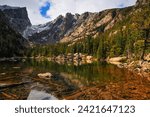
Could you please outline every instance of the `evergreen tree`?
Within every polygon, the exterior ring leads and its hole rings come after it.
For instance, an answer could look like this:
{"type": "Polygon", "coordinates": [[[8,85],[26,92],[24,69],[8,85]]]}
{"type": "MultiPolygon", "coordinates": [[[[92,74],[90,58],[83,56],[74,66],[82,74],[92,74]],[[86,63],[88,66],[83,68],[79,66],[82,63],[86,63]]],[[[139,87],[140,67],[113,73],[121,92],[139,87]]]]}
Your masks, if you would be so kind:
{"type": "Polygon", "coordinates": [[[104,40],[104,36],[101,36],[98,49],[97,52],[97,58],[100,59],[105,59],[106,57],[106,49],[104,40]]]}

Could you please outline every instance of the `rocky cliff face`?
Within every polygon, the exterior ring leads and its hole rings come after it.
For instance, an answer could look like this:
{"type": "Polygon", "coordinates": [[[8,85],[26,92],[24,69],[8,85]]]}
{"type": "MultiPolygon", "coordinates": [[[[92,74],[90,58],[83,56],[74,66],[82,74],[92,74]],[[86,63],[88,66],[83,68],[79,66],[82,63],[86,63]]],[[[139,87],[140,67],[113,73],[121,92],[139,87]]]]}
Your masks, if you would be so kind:
{"type": "Polygon", "coordinates": [[[29,20],[26,8],[24,7],[25,8],[16,7],[12,7],[5,5],[4,6],[0,6],[0,9],[5,15],[9,21],[10,26],[16,31],[20,33],[21,34],[23,34],[24,30],[29,26],[31,26],[30,20],[29,20]]]}
{"type": "Polygon", "coordinates": [[[121,9],[114,9],[102,11],[103,12],[93,13],[87,12],[80,15],[78,14],[72,15],[74,14],[69,13],[68,12],[64,18],[64,16],[60,16],[53,21],[50,22],[43,25],[33,26],[26,29],[28,30],[24,31],[24,37],[28,38],[31,41],[35,43],[50,44],[58,42],[63,42],[76,41],[84,38],[89,35],[92,36],[96,36],[100,33],[112,28],[118,21],[122,20],[125,16],[124,11],[127,15],[132,9],[132,7],[127,7],[129,8],[121,9]]]}
{"type": "Polygon", "coordinates": [[[150,0],[137,0],[136,5],[137,6],[146,4],[150,3],[150,0]]]}
{"type": "MultiPolygon", "coordinates": [[[[124,20],[125,17],[131,13],[134,7],[133,5],[133,7],[129,7],[121,9],[115,9],[105,10],[101,12],[93,13],[87,12],[80,15],[78,14],[72,15],[74,14],[68,13],[67,12],[66,16],[61,16],[61,15],[53,21],[49,22],[45,24],[28,27],[23,33],[23,36],[28,39],[32,42],[37,44],[53,44],[59,42],[73,42],[84,38],[90,35],[91,36],[95,37],[101,33],[102,33],[114,27],[116,23],[117,23],[122,20],[124,20]]],[[[136,6],[141,5],[143,5],[149,3],[149,0],[137,0],[136,5],[136,6]]]]}
{"type": "Polygon", "coordinates": [[[58,18],[53,21],[46,23],[46,24],[34,26],[28,27],[26,31],[24,31],[24,37],[28,38],[31,41],[37,43],[44,43],[42,44],[50,43],[54,43],[58,42],[61,38],[63,38],[65,34],[68,34],[70,30],[74,27],[77,21],[78,15],[73,15],[69,13],[67,13],[65,17],[60,15],[58,18]]]}
{"type": "MultiPolygon", "coordinates": [[[[106,10],[98,13],[91,13],[87,12],[82,14],[83,15],[80,15],[76,23],[75,27],[73,27],[71,31],[67,34],[65,34],[63,38],[62,37],[60,42],[76,41],[84,38],[90,35],[90,36],[94,36],[94,37],[98,35],[98,34],[106,31],[114,26],[118,21],[122,20],[123,16],[124,18],[122,11],[124,10],[118,9],[114,9],[110,10],[106,10]]],[[[129,8],[128,8],[129,10],[131,9],[129,8]]]]}
{"type": "Polygon", "coordinates": [[[6,17],[4,13],[0,10],[0,57],[9,57],[18,56],[22,56],[24,53],[25,48],[29,45],[28,44],[27,40],[26,40],[21,36],[22,35],[18,33],[12,29],[9,25],[9,18],[6,17]]]}

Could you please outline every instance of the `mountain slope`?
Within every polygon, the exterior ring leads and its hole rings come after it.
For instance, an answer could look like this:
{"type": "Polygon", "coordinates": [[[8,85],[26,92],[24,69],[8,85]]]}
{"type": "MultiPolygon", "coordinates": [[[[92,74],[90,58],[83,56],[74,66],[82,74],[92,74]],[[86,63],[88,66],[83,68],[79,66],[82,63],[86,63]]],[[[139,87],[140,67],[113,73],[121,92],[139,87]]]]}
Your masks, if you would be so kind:
{"type": "Polygon", "coordinates": [[[64,18],[64,16],[60,16],[53,21],[49,22],[45,24],[29,27],[24,31],[24,36],[30,40],[30,41],[35,43],[36,44],[53,44],[59,42],[75,42],[89,36],[95,37],[101,33],[105,32],[110,29],[111,29],[119,22],[124,20],[128,15],[132,14],[136,8],[149,3],[149,0],[137,0],[136,5],[134,6],[129,7],[120,9],[120,8],[105,10],[100,12],[94,13],[87,12],[80,15],[78,14],[72,15],[74,14],[69,13],[68,12],[64,18]]]}
{"type": "Polygon", "coordinates": [[[53,21],[49,22],[45,24],[29,27],[24,32],[24,37],[28,38],[31,41],[37,43],[50,44],[55,43],[59,41],[60,41],[60,39],[64,37],[65,33],[66,34],[74,27],[78,17],[78,15],[73,15],[69,13],[68,14],[67,12],[66,17],[61,16],[61,15],[53,21]]]}
{"type": "Polygon", "coordinates": [[[148,0],[137,0],[135,7],[136,6],[144,5],[150,3],[150,1],[148,0]]]}
{"type": "Polygon", "coordinates": [[[115,24],[123,19],[132,9],[132,7],[127,7],[129,8],[119,9],[113,9],[107,10],[97,13],[88,13],[88,12],[81,15],[78,20],[76,25],[70,34],[64,36],[61,40],[61,42],[77,41],[78,40],[83,39],[88,36],[96,37],[99,33],[102,33],[112,28],[115,24]]]}
{"type": "Polygon", "coordinates": [[[84,38],[90,35],[95,37],[100,32],[104,32],[107,30],[112,28],[115,24],[121,20],[132,11],[132,7],[128,7],[128,8],[119,9],[114,9],[106,10],[101,12],[95,13],[86,12],[80,15],[78,14],[72,15],[74,14],[69,13],[68,12],[64,18],[64,16],[60,16],[53,21],[49,22],[45,24],[36,26],[28,27],[24,32],[24,37],[28,38],[31,42],[43,44],[52,44],[58,42],[63,42],[76,41],[84,38]]]}
{"type": "Polygon", "coordinates": [[[26,47],[27,45],[28,47],[28,43],[27,40],[24,39],[20,34],[15,31],[8,25],[9,21],[10,20],[6,18],[8,17],[5,17],[4,13],[0,10],[0,57],[6,57],[21,56],[24,54],[26,47]]]}

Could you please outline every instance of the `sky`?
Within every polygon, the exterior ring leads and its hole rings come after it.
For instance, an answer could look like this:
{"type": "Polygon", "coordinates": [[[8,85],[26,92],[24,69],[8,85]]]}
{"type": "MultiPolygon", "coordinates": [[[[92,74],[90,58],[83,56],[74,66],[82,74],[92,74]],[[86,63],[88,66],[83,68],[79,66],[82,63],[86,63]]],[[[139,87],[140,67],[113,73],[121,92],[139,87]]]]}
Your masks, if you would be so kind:
{"type": "Polygon", "coordinates": [[[34,25],[41,24],[48,22],[56,18],[60,15],[64,15],[64,17],[66,13],[69,12],[73,14],[77,13],[81,14],[88,11],[89,12],[98,12],[106,9],[115,8],[121,8],[133,5],[135,4],[136,0],[0,0],[0,5],[5,5],[21,7],[25,7],[27,8],[28,14],[32,24],[34,25]]]}

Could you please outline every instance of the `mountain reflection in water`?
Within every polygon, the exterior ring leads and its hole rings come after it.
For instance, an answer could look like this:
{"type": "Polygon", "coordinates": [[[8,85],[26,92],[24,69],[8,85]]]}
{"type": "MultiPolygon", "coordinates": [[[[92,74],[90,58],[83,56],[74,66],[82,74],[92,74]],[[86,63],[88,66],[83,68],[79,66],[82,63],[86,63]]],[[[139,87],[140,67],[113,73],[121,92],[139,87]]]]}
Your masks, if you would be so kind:
{"type": "Polygon", "coordinates": [[[0,99],[31,99],[35,100],[50,99],[50,100],[55,99],[150,99],[150,82],[145,79],[138,76],[134,74],[126,69],[120,69],[113,65],[102,62],[102,63],[80,64],[67,63],[59,64],[55,62],[43,61],[38,61],[31,59],[24,62],[1,62],[0,71],[0,99]],[[46,79],[39,78],[36,74],[43,73],[47,72],[52,73],[53,77],[46,79]],[[36,83],[36,88],[34,87],[36,83]]]}

